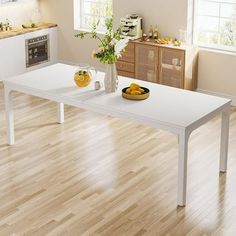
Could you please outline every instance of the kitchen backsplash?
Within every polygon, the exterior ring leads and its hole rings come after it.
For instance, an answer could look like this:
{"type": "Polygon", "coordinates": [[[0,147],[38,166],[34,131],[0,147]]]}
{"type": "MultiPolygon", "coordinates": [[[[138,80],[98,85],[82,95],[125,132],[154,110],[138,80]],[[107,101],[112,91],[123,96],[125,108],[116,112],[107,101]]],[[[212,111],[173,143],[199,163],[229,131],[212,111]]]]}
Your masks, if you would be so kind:
{"type": "Polygon", "coordinates": [[[26,23],[37,22],[41,21],[41,13],[40,15],[38,0],[19,0],[15,2],[4,3],[6,4],[0,4],[0,22],[4,22],[7,18],[9,20],[11,25],[14,26],[18,26],[26,23]]]}

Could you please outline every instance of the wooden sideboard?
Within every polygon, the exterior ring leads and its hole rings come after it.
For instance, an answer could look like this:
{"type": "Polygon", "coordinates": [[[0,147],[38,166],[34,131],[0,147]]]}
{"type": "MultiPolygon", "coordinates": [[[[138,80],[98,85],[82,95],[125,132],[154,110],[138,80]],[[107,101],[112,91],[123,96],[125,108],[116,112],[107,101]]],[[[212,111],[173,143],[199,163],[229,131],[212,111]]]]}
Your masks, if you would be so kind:
{"type": "Polygon", "coordinates": [[[198,53],[198,51],[195,47],[191,46],[181,47],[176,47],[168,45],[159,45],[154,42],[142,42],[137,40],[129,42],[125,52],[122,56],[117,63],[118,74],[129,77],[170,86],[186,89],[192,90],[196,90],[197,86],[198,53]]]}
{"type": "Polygon", "coordinates": [[[118,73],[120,75],[129,77],[134,78],[135,76],[135,43],[130,41],[125,50],[125,54],[124,52],[121,58],[120,58],[116,64],[118,73]]]}

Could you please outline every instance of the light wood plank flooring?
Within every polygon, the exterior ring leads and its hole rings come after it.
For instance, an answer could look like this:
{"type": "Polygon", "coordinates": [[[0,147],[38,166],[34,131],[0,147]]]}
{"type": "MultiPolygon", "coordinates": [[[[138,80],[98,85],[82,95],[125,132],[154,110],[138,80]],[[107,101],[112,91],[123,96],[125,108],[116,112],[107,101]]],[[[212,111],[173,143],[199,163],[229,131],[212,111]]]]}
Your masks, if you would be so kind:
{"type": "Polygon", "coordinates": [[[6,139],[3,94],[3,87],[1,83],[0,88],[0,236],[16,235],[41,236],[47,235],[56,236],[104,235],[109,236],[147,236],[172,235],[176,236],[223,235],[236,236],[236,108],[232,108],[230,131],[229,166],[227,174],[218,175],[219,151],[220,121],[218,117],[194,132],[190,139],[188,171],[188,183],[187,206],[183,208],[176,208],[177,155],[178,153],[177,138],[172,134],[115,118],[108,117],[71,107],[66,106],[65,123],[61,125],[56,124],[56,105],[52,102],[18,93],[14,93],[16,143],[13,147],[6,146],[6,139]]]}

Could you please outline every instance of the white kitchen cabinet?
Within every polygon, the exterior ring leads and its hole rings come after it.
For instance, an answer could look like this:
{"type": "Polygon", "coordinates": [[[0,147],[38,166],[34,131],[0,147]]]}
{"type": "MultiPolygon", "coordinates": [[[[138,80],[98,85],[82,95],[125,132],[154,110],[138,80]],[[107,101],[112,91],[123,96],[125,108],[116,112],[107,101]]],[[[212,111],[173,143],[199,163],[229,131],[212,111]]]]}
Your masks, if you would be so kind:
{"type": "Polygon", "coordinates": [[[54,28],[50,28],[37,31],[25,34],[25,40],[34,38],[39,36],[48,35],[49,35],[49,49],[50,47],[49,56],[49,61],[33,66],[26,68],[26,71],[30,71],[44,67],[55,63],[58,59],[58,54],[57,31],[57,27],[52,27],[54,28]]]}
{"type": "Polygon", "coordinates": [[[0,40],[0,80],[16,75],[23,73],[26,71],[25,62],[25,46],[24,35],[21,35],[13,37],[0,40]]]}
{"type": "Polygon", "coordinates": [[[52,64],[56,62],[57,62],[58,58],[58,40],[57,36],[58,32],[58,28],[56,27],[54,27],[49,29],[50,39],[50,61],[52,64]]]}
{"type": "Polygon", "coordinates": [[[0,39],[0,81],[6,78],[21,74],[22,73],[40,68],[57,62],[58,57],[57,56],[58,47],[57,40],[57,27],[43,29],[28,33],[16,36],[3,39],[0,39]],[[49,61],[32,67],[26,68],[26,40],[41,36],[49,34],[49,46],[50,50],[49,57],[49,61]]]}

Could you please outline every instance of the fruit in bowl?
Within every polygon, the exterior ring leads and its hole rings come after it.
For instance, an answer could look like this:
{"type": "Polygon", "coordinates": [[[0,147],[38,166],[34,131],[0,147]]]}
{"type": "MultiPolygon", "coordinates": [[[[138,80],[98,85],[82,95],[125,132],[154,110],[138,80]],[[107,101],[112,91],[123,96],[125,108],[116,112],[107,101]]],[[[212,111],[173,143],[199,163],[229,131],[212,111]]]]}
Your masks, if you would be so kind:
{"type": "Polygon", "coordinates": [[[133,83],[128,87],[123,89],[122,92],[122,96],[127,99],[132,100],[143,100],[148,98],[150,94],[150,93],[149,89],[145,88],[146,87],[141,87],[141,86],[135,83],[133,83]]]}
{"type": "Polygon", "coordinates": [[[177,47],[180,47],[181,45],[181,41],[177,39],[174,39],[173,41],[173,45],[177,47]]]}
{"type": "Polygon", "coordinates": [[[167,37],[165,38],[159,38],[155,40],[157,44],[165,44],[163,45],[167,44],[170,44],[172,42],[172,38],[171,37],[167,37]]]}
{"type": "Polygon", "coordinates": [[[141,88],[140,85],[133,83],[132,83],[129,88],[126,89],[126,93],[132,95],[140,95],[145,93],[144,89],[141,88]]]}

